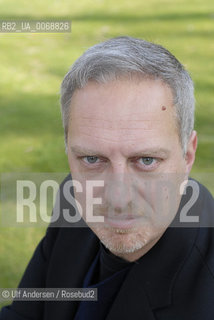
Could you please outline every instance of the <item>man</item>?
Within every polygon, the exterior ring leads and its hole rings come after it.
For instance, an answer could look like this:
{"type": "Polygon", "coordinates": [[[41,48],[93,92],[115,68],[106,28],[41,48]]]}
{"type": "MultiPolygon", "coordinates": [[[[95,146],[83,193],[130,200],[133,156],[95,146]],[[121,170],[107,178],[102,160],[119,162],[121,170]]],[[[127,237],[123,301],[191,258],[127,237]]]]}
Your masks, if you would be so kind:
{"type": "Polygon", "coordinates": [[[213,299],[214,295],[214,235],[213,228],[207,228],[213,224],[214,202],[212,196],[204,187],[193,180],[187,181],[194,161],[197,144],[197,136],[194,130],[194,102],[193,83],[188,73],[176,58],[163,47],[142,40],[129,37],[118,37],[96,45],[85,52],[74,64],[63,80],[61,90],[61,101],[66,147],[71,174],[65,179],[60,189],[60,211],[72,208],[63,186],[73,187],[77,210],[73,207],[73,217],[77,211],[82,215],[82,221],[68,224],[71,228],[63,228],[63,223],[60,219],[61,226],[54,224],[48,228],[46,235],[38,246],[21,282],[19,287],[40,288],[98,288],[98,301],[13,302],[11,306],[3,308],[0,319],[76,319],[108,319],[134,319],[159,320],[214,319],[213,299]],[[89,187],[91,182],[95,184],[93,190],[89,187]],[[93,197],[88,195],[89,190],[93,193],[93,197]]]}

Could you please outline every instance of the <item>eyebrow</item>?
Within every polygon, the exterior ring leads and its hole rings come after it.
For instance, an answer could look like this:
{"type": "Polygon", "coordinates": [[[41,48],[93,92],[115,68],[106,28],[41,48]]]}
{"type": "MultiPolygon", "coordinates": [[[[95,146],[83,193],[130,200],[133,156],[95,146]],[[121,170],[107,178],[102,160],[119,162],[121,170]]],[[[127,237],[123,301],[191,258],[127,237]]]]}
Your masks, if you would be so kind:
{"type": "MultiPolygon", "coordinates": [[[[165,157],[169,156],[170,152],[170,150],[162,148],[146,148],[148,149],[143,149],[132,153],[131,152],[130,157],[135,157],[144,155],[145,156],[158,156],[165,157]]],[[[93,156],[107,157],[99,151],[90,149],[76,145],[75,146],[71,146],[71,151],[76,154],[86,156],[84,155],[93,156]]]]}

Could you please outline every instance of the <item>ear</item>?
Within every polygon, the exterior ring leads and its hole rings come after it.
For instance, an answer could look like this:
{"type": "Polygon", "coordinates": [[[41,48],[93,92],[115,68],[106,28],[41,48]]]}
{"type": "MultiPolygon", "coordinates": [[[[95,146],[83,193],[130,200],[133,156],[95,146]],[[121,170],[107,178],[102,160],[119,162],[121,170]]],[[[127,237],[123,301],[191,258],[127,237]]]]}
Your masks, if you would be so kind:
{"type": "Polygon", "coordinates": [[[186,173],[188,177],[192,167],[195,160],[195,155],[197,147],[197,132],[194,130],[193,130],[189,139],[188,145],[187,146],[187,150],[185,155],[186,167],[186,173]]]}

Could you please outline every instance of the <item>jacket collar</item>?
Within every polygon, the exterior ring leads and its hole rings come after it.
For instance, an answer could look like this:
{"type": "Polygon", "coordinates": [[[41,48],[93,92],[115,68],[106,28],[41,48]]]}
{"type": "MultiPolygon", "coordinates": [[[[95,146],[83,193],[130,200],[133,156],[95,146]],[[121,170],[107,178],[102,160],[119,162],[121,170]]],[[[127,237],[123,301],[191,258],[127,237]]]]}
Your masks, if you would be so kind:
{"type": "Polygon", "coordinates": [[[145,291],[152,309],[155,309],[171,305],[172,299],[173,286],[177,276],[185,263],[186,260],[190,254],[196,239],[197,233],[197,229],[193,228],[169,228],[153,248],[139,260],[139,264],[132,270],[135,274],[138,274],[138,282],[145,291]]]}

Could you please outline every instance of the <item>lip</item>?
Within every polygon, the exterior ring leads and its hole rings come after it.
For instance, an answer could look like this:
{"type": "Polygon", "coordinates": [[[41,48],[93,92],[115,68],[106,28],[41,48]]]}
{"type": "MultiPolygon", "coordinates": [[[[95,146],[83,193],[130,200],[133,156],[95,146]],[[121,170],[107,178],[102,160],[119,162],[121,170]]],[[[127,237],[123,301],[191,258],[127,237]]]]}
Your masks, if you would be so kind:
{"type": "Polygon", "coordinates": [[[139,219],[143,217],[127,217],[122,219],[122,218],[113,219],[111,218],[105,217],[105,223],[106,223],[112,227],[123,229],[132,228],[130,227],[136,226],[136,224],[139,220],[139,219]]]}

